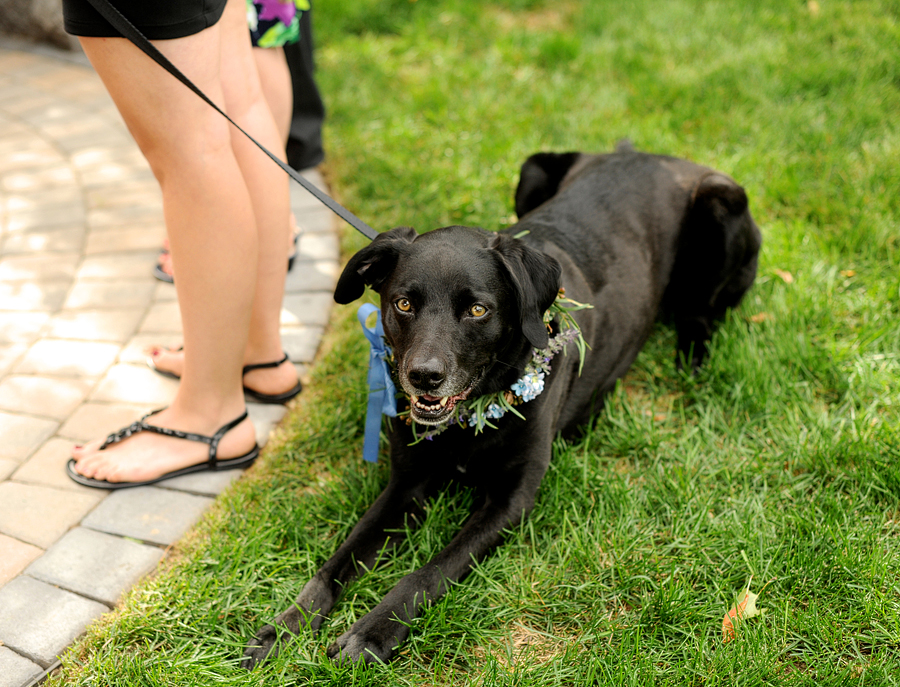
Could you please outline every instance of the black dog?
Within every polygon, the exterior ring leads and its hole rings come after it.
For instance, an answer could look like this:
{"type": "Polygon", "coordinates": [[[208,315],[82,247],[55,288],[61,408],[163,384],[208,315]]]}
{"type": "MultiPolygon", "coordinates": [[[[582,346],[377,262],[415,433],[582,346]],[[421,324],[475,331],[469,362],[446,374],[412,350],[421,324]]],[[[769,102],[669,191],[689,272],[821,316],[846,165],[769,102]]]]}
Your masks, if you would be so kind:
{"type": "Polygon", "coordinates": [[[714,321],[738,303],[755,278],[761,236],[749,212],[745,191],[728,176],[684,160],[635,152],[622,147],[612,155],[536,154],[523,165],[515,203],[520,222],[497,235],[477,228],[451,226],[418,236],[412,228],[398,228],[382,234],[350,260],[336,287],[335,300],[342,305],[360,297],[366,284],[380,292],[386,338],[395,355],[397,376],[420,432],[447,422],[458,402],[509,389],[520,377],[534,350],[548,346],[548,328],[542,317],[564,285],[568,297],[594,306],[575,314],[589,347],[579,376],[579,355],[573,350],[554,359],[542,394],[517,408],[524,420],[511,412],[478,436],[471,427],[454,425],[430,441],[413,444],[413,429],[399,418],[389,422],[391,469],[390,483],[333,556],[306,585],[292,607],[260,631],[245,653],[244,666],[251,667],[276,651],[280,626],[295,633],[305,626],[317,630],[347,582],[373,564],[386,543],[394,543],[406,519],[416,520],[426,499],[452,479],[475,487],[478,495],[470,517],[448,546],[431,562],[403,578],[376,607],[358,621],[327,650],[336,659],[387,661],[409,632],[407,623],[500,543],[505,529],[516,525],[530,509],[551,457],[551,443],[557,433],[572,430],[602,406],[602,397],[630,367],[660,314],[673,318],[678,337],[677,362],[697,368],[705,356],[714,321]]]}

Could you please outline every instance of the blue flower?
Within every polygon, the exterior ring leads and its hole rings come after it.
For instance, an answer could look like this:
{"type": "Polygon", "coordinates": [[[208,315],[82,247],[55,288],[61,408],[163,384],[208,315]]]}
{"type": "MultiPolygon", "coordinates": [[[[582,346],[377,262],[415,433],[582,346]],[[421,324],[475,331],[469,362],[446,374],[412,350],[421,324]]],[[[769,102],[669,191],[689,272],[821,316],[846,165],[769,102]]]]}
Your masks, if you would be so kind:
{"type": "Polygon", "coordinates": [[[502,407],[495,403],[491,403],[487,408],[485,414],[486,417],[492,419],[498,419],[502,417],[506,412],[502,407]]]}
{"type": "Polygon", "coordinates": [[[543,390],[544,386],[544,372],[536,372],[538,373],[527,374],[515,382],[510,389],[525,402],[530,401],[537,397],[543,390]]]}

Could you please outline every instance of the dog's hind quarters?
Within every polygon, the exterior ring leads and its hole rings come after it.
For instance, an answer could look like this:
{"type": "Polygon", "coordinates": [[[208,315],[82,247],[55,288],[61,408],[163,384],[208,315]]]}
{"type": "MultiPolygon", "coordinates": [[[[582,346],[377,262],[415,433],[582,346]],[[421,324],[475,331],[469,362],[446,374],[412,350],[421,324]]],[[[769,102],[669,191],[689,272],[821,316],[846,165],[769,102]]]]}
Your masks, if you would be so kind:
{"type": "Polygon", "coordinates": [[[680,369],[686,367],[695,374],[706,357],[715,322],[724,318],[727,309],[736,307],[755,280],[758,256],[762,241],[761,234],[750,213],[746,192],[732,178],[720,173],[708,173],[701,178],[692,193],[691,204],[682,230],[676,259],[663,301],[663,308],[673,319],[677,334],[676,366],[680,369]]]}

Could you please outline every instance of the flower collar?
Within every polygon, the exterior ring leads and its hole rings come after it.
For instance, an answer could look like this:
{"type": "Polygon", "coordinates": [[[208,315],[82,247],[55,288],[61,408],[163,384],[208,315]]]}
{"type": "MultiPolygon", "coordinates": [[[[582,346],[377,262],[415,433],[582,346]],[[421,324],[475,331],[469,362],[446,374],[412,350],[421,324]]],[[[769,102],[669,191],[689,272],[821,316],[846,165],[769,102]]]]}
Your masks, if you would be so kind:
{"type": "Polygon", "coordinates": [[[579,353],[579,375],[583,364],[587,345],[581,334],[580,328],[571,313],[575,311],[593,307],[565,298],[565,290],[561,288],[557,297],[544,315],[544,321],[548,328],[554,319],[558,319],[559,332],[551,337],[547,346],[541,349],[534,348],[522,376],[513,383],[509,389],[458,402],[448,420],[437,426],[429,426],[425,432],[419,433],[409,410],[397,413],[411,425],[415,439],[414,444],[424,440],[431,440],[454,424],[473,428],[477,436],[487,427],[497,429],[491,420],[498,420],[509,412],[525,419],[515,407],[533,400],[543,392],[545,378],[550,373],[552,359],[566,348],[567,343],[575,342],[579,353]]]}
{"type": "Polygon", "coordinates": [[[547,346],[541,349],[534,348],[523,374],[509,389],[458,402],[447,422],[437,426],[431,426],[423,433],[419,433],[409,409],[398,413],[396,409],[396,386],[391,378],[396,374],[392,352],[384,343],[380,322],[380,312],[374,305],[366,304],[360,307],[358,316],[364,332],[371,344],[369,375],[369,398],[364,445],[364,458],[371,462],[377,461],[380,415],[401,416],[411,426],[415,438],[411,446],[423,440],[431,440],[451,426],[456,424],[473,428],[476,436],[487,427],[498,428],[490,421],[499,419],[509,412],[525,419],[515,407],[535,399],[543,391],[545,378],[550,372],[552,359],[574,341],[579,353],[579,375],[583,365],[587,345],[572,312],[594,307],[565,298],[565,290],[561,288],[555,300],[545,313],[543,319],[549,330],[552,320],[557,319],[558,333],[551,337],[547,346]],[[366,327],[366,319],[373,311],[378,313],[376,327],[366,327]]]}

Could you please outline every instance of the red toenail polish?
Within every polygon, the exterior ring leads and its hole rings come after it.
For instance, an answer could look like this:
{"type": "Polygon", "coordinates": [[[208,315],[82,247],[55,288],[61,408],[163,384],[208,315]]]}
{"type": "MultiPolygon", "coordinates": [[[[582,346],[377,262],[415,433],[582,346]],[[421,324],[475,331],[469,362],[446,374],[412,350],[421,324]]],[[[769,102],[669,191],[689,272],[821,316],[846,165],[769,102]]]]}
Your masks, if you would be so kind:
{"type": "Polygon", "coordinates": [[[74,447],[76,449],[80,449],[84,446],[80,444],[75,444],[74,447]]]}

